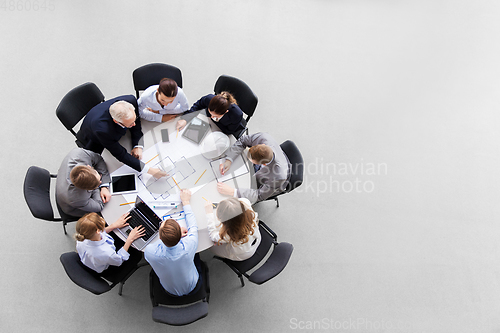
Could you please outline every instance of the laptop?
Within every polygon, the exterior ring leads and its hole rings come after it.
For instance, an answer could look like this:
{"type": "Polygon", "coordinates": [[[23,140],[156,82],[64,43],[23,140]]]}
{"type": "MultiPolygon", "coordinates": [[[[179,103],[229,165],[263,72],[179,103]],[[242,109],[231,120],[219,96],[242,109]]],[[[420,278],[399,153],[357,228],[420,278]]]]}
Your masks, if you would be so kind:
{"type": "Polygon", "coordinates": [[[126,238],[127,238],[132,229],[140,225],[144,226],[146,232],[144,236],[135,240],[132,244],[139,250],[143,250],[155,237],[158,233],[159,228],[163,220],[137,195],[135,203],[135,207],[130,210],[129,213],[131,217],[127,220],[128,226],[118,229],[119,232],[126,238]]]}

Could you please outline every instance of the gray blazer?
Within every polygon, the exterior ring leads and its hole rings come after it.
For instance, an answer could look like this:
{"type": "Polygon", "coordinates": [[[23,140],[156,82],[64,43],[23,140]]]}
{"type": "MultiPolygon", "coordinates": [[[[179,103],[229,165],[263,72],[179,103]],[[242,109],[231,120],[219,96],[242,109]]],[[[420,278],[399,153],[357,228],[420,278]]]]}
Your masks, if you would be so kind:
{"type": "Polygon", "coordinates": [[[105,163],[100,154],[81,148],[75,148],[69,152],[62,162],[58,172],[56,184],[56,200],[62,210],[67,214],[78,217],[90,212],[100,212],[104,206],[100,196],[100,188],[91,191],[79,189],[72,184],[70,180],[70,173],[73,168],[78,165],[90,165],[102,175],[102,184],[110,183],[110,176],[105,163]]]}
{"type": "Polygon", "coordinates": [[[257,133],[250,135],[244,135],[228,149],[226,158],[232,161],[240,154],[242,153],[245,148],[260,144],[264,144],[272,148],[274,155],[274,159],[267,165],[261,167],[255,174],[258,189],[238,189],[237,192],[238,197],[243,197],[249,199],[252,204],[266,199],[274,195],[284,191],[288,183],[290,176],[291,165],[278,143],[268,133],[257,133]]]}

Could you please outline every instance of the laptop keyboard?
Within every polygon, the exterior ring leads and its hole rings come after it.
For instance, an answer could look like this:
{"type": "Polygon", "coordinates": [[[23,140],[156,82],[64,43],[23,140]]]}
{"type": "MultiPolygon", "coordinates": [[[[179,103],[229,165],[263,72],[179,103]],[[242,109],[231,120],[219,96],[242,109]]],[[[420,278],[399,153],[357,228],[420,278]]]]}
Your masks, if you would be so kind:
{"type": "Polygon", "coordinates": [[[145,235],[141,238],[146,241],[154,235],[156,231],[148,224],[147,223],[143,223],[143,221],[139,214],[134,210],[130,211],[130,217],[127,221],[127,223],[133,228],[134,228],[138,226],[143,225],[145,230],[145,235]]]}

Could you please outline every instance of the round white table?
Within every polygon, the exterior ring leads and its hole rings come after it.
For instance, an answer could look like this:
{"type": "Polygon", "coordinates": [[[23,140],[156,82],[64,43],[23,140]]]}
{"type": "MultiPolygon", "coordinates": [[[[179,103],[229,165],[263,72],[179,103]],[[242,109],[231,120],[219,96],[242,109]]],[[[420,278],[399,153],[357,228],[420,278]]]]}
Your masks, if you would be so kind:
{"type": "MultiPolygon", "coordinates": [[[[195,215],[198,227],[198,247],[197,252],[210,248],[213,244],[209,237],[207,227],[207,223],[205,211],[205,198],[213,202],[218,202],[229,197],[220,194],[216,188],[217,181],[214,179],[193,194],[190,201],[191,206],[195,215]]],[[[161,130],[166,128],[170,133],[176,133],[175,127],[179,117],[164,123],[149,122],[141,119],[141,122],[144,141],[144,151],[152,147],[157,143],[162,141],[161,130]]],[[[102,214],[106,221],[110,224],[117,220],[124,213],[131,209],[132,205],[119,205],[126,202],[123,195],[113,195],[110,201],[105,204],[102,214]]],[[[242,154],[244,161],[247,165],[249,172],[227,181],[229,185],[235,188],[248,188],[252,186],[256,186],[253,167],[246,157],[245,153],[242,154]]],[[[102,154],[102,156],[106,163],[110,174],[122,166],[123,164],[114,157],[105,149],[102,154]]],[[[119,141],[130,153],[131,147],[130,133],[127,130],[127,134],[119,141]]],[[[209,122],[212,131],[220,131],[213,121],[206,117],[203,111],[199,113],[199,118],[209,122]]],[[[180,131],[175,140],[171,140],[170,145],[174,145],[179,140],[187,140],[181,136],[183,131],[180,131]]],[[[171,210],[168,214],[182,210],[182,204],[177,209],[171,210]]],[[[230,143],[232,144],[237,140],[230,134],[230,143]]],[[[162,214],[155,209],[155,211],[161,218],[162,214]]],[[[116,234],[123,239],[125,238],[118,232],[116,234]]],[[[207,169],[207,172],[213,173],[211,169],[207,169]]],[[[158,238],[158,234],[152,241],[153,242],[158,238]]],[[[147,159],[143,157],[143,161],[147,163],[147,159]]]]}

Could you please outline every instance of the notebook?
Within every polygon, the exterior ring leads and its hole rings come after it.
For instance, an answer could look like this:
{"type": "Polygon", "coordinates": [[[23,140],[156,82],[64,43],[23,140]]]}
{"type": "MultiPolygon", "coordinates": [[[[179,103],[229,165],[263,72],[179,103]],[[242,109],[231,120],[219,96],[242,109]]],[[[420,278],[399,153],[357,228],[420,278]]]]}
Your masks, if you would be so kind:
{"type": "Polygon", "coordinates": [[[128,226],[118,229],[119,232],[126,238],[127,238],[132,229],[140,225],[144,226],[146,233],[143,237],[139,238],[132,243],[137,249],[142,250],[153,240],[158,233],[159,228],[163,220],[141,199],[138,195],[135,202],[135,207],[130,210],[129,213],[131,217],[127,220],[128,226]]]}

